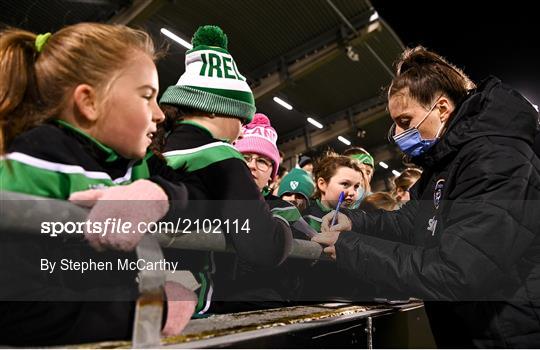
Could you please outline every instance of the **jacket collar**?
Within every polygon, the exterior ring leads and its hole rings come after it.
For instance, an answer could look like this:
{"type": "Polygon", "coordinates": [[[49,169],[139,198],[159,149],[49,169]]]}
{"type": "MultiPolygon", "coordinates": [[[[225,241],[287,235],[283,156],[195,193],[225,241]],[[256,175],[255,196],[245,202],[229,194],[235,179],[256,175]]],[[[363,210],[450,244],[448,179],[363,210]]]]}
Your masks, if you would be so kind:
{"type": "Polygon", "coordinates": [[[113,162],[121,158],[114,150],[100,142],[88,134],[74,126],[63,120],[55,119],[54,122],[62,128],[68,129],[77,135],[82,136],[82,139],[88,141],[88,143],[92,145],[104,158],[106,162],[113,162]]]}

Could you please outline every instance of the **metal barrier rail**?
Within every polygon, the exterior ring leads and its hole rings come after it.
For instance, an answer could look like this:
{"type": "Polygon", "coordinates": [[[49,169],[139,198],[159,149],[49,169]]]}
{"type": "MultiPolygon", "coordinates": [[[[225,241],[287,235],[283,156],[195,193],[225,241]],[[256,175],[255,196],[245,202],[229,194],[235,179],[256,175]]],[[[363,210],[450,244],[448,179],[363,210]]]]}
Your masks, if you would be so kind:
{"type": "MultiPolygon", "coordinates": [[[[0,191],[0,232],[15,234],[41,234],[41,223],[46,222],[57,222],[62,223],[86,221],[89,211],[66,201],[33,196],[12,192],[0,191]]],[[[154,298],[158,295],[162,296],[165,280],[163,272],[139,271],[139,289],[140,295],[137,302],[132,343],[133,348],[143,348],[159,346],[160,342],[160,330],[162,310],[162,301],[153,306],[143,301],[154,298]]],[[[209,231],[213,233],[197,232],[188,233],[166,232],[146,235],[139,244],[136,251],[138,257],[157,262],[162,255],[161,247],[203,251],[229,252],[234,253],[234,248],[228,244],[224,233],[209,231]]],[[[317,260],[322,258],[322,247],[317,243],[305,240],[299,240],[295,239],[289,258],[297,258],[317,260]]]]}

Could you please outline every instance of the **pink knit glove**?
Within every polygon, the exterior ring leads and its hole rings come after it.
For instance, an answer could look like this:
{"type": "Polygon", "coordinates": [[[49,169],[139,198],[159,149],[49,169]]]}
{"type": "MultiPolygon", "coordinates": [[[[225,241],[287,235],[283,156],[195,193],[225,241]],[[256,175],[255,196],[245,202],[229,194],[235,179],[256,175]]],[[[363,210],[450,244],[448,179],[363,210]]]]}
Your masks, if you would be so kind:
{"type": "Polygon", "coordinates": [[[85,237],[91,246],[100,251],[110,248],[125,251],[131,251],[135,248],[146,231],[147,224],[161,219],[167,212],[169,208],[168,196],[161,187],[153,182],[146,180],[137,180],[132,184],[78,192],[72,194],[68,199],[76,204],[92,208],[87,218],[92,223],[99,223],[101,227],[101,232],[93,228],[85,233],[85,237]]]}
{"type": "Polygon", "coordinates": [[[188,323],[195,310],[195,307],[197,303],[197,298],[196,294],[179,283],[171,282],[165,282],[165,292],[167,299],[167,321],[161,333],[165,336],[172,336],[179,335],[188,323]]]}

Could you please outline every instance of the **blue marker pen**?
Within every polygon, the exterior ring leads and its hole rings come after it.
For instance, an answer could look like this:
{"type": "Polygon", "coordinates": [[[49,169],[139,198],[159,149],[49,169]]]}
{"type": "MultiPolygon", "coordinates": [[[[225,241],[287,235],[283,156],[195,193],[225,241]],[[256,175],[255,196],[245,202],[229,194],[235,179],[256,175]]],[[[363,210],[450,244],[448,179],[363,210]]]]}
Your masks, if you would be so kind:
{"type": "Polygon", "coordinates": [[[334,215],[332,219],[330,227],[334,226],[335,222],[336,222],[340,207],[344,199],[345,195],[346,194],[342,191],[339,196],[338,202],[336,207],[334,215]]]}

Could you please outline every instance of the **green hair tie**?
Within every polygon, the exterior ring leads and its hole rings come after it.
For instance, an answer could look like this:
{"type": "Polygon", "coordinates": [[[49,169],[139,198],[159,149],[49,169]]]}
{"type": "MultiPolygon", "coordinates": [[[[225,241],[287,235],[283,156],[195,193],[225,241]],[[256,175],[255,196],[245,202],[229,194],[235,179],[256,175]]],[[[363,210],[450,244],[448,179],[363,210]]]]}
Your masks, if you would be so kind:
{"type": "Polygon", "coordinates": [[[52,35],[49,31],[48,33],[42,34],[37,35],[36,39],[35,40],[35,48],[38,53],[42,52],[43,48],[47,42],[48,40],[52,35]]]}

